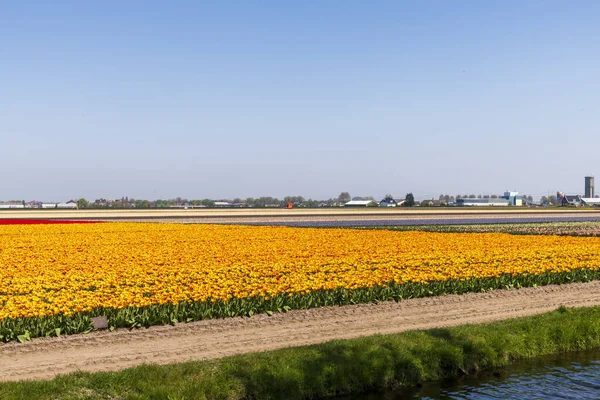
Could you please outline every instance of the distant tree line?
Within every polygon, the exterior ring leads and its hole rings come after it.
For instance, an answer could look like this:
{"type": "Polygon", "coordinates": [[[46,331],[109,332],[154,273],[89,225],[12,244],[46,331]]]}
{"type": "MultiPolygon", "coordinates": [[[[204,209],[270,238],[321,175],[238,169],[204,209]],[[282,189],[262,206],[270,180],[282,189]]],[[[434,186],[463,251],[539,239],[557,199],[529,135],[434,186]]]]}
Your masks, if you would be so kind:
{"type": "MultiPolygon", "coordinates": [[[[119,199],[97,199],[92,201],[82,198],[76,201],[79,209],[94,209],[111,208],[120,209],[133,208],[140,209],[186,207],[213,207],[227,205],[235,207],[283,207],[291,202],[294,207],[330,207],[341,206],[352,200],[375,200],[374,196],[351,196],[349,192],[341,192],[337,197],[324,200],[308,199],[302,196],[287,196],[281,199],[268,196],[255,198],[211,199],[187,199],[179,197],[168,199],[147,200],[130,198],[126,196],[119,199]]],[[[442,205],[453,203],[459,199],[489,199],[495,199],[503,196],[482,194],[455,195],[441,194],[438,199],[442,205]]],[[[402,206],[411,207],[416,205],[415,198],[412,192],[406,194],[402,206]]],[[[557,204],[556,196],[542,197],[542,204],[557,204]]],[[[524,195],[523,199],[530,202],[534,201],[532,196],[524,195]]],[[[394,197],[389,193],[385,195],[386,200],[394,197]]]]}
{"type": "Polygon", "coordinates": [[[244,199],[240,198],[226,199],[187,199],[178,197],[171,199],[144,200],[125,197],[118,199],[105,199],[103,198],[90,201],[82,197],[76,201],[78,208],[83,209],[102,209],[106,208],[117,209],[121,209],[134,208],[139,209],[162,208],[185,207],[215,207],[225,203],[231,206],[238,207],[282,207],[290,202],[296,207],[325,207],[338,206],[350,200],[349,196],[346,201],[346,196],[341,196],[325,200],[311,199],[307,199],[302,196],[287,196],[282,199],[268,196],[254,198],[250,197],[244,199]]]}

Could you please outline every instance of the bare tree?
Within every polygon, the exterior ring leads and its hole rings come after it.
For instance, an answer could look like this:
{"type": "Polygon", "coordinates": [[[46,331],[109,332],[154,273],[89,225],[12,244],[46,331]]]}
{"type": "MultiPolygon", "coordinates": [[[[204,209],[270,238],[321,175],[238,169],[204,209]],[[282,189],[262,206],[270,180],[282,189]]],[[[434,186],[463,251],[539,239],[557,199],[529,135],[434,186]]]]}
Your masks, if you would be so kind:
{"type": "Polygon", "coordinates": [[[338,201],[342,203],[345,203],[350,201],[351,200],[351,196],[350,196],[349,192],[341,192],[339,196],[338,197],[338,201]]]}

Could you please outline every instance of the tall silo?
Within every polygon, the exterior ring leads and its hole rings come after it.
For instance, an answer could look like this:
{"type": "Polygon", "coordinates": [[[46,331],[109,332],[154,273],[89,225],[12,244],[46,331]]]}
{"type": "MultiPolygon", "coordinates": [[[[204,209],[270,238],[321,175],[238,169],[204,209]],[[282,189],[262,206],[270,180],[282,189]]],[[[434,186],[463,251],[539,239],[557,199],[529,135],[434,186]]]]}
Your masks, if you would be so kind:
{"type": "Polygon", "coordinates": [[[585,198],[593,198],[594,196],[594,177],[592,176],[586,176],[585,179],[585,198]]]}

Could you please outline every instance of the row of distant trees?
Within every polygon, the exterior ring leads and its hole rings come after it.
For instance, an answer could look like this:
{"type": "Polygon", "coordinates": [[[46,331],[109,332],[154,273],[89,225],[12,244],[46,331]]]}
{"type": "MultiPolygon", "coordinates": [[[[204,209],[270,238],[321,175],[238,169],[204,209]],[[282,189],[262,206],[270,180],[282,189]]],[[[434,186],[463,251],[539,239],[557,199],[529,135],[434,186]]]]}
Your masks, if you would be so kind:
{"type": "MultiPolygon", "coordinates": [[[[240,198],[216,200],[212,199],[198,199],[192,200],[181,198],[150,200],[136,199],[125,197],[115,200],[98,199],[94,201],[89,201],[83,197],[77,200],[77,204],[80,209],[93,208],[136,208],[140,209],[149,208],[164,208],[176,206],[197,206],[214,207],[216,201],[226,201],[234,205],[249,207],[279,207],[289,203],[303,207],[334,206],[338,206],[346,203],[352,200],[376,200],[371,196],[358,196],[352,197],[349,192],[342,192],[335,198],[331,198],[326,200],[308,199],[302,196],[287,196],[282,199],[267,196],[255,198],[250,197],[244,199],[240,198]]],[[[447,204],[462,198],[467,199],[473,199],[477,198],[482,199],[493,199],[501,197],[497,195],[477,195],[473,194],[465,195],[453,195],[442,194],[438,197],[440,201],[447,204]]],[[[404,198],[404,206],[410,207],[415,205],[415,199],[413,193],[407,193],[404,198]]],[[[558,204],[555,196],[542,197],[542,203],[554,205],[558,204]]],[[[533,201],[532,196],[524,195],[523,200],[533,201]]],[[[393,198],[392,194],[386,194],[385,198],[393,198]]]]}
{"type": "MultiPolygon", "coordinates": [[[[144,200],[125,197],[116,200],[98,199],[92,201],[82,198],[75,201],[80,209],[89,209],[112,208],[120,209],[129,208],[145,209],[146,208],[165,208],[177,206],[197,206],[214,207],[216,202],[227,202],[233,205],[247,207],[279,207],[289,203],[304,207],[335,206],[340,204],[339,198],[332,198],[325,200],[311,199],[307,199],[302,196],[287,196],[282,199],[268,196],[255,198],[250,197],[244,199],[240,198],[226,199],[187,199],[178,197],[172,199],[144,200]]],[[[347,201],[351,201],[349,197],[347,201]]]]}

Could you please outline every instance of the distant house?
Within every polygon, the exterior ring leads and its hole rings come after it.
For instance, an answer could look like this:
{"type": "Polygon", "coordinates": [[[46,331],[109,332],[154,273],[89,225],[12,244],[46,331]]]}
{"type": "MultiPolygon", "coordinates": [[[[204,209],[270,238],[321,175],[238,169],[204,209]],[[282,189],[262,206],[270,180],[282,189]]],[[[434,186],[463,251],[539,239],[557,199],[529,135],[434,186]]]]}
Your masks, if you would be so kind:
{"type": "Polygon", "coordinates": [[[344,204],[345,207],[370,207],[377,206],[376,202],[372,200],[353,200],[344,204]]]}
{"type": "Polygon", "coordinates": [[[600,198],[586,198],[579,195],[566,195],[561,192],[557,192],[557,199],[562,206],[577,206],[575,207],[584,206],[600,206],[600,198]]]}
{"type": "Polygon", "coordinates": [[[562,205],[571,205],[580,206],[582,202],[581,197],[578,195],[564,195],[562,199],[562,205]]]}
{"type": "Polygon", "coordinates": [[[214,203],[214,207],[230,207],[232,206],[231,203],[224,201],[215,201],[214,203]]]}
{"type": "Polygon", "coordinates": [[[429,207],[435,206],[438,207],[443,205],[446,204],[439,200],[435,200],[431,199],[432,200],[424,200],[420,202],[420,206],[429,207]]]}
{"type": "Polygon", "coordinates": [[[569,205],[579,207],[582,203],[582,201],[581,196],[577,195],[567,195],[561,192],[557,192],[557,199],[562,206],[567,206],[569,205]]]}
{"type": "Polygon", "coordinates": [[[390,197],[387,197],[380,201],[379,206],[382,207],[396,207],[398,206],[398,202],[394,199],[390,197]]]}

